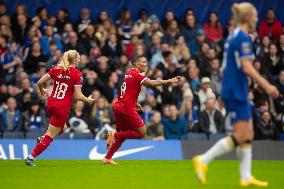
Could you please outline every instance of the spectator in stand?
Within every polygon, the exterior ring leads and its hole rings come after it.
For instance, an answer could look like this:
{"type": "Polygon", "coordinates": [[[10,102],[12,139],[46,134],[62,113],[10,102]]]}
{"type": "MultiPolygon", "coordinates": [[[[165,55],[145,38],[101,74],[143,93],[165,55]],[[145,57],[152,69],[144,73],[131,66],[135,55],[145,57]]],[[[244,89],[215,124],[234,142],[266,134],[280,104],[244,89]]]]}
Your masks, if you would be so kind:
{"type": "Polygon", "coordinates": [[[154,111],[150,121],[146,124],[147,132],[145,138],[148,139],[159,140],[163,140],[165,139],[164,134],[164,126],[161,121],[161,113],[158,111],[154,111]]]}
{"type": "Polygon", "coordinates": [[[255,137],[253,137],[257,140],[278,140],[279,138],[279,133],[275,122],[271,119],[271,115],[269,111],[263,111],[262,113],[261,111],[261,116],[254,128],[255,133],[255,137]]]}
{"type": "Polygon", "coordinates": [[[103,55],[109,58],[113,58],[113,59],[117,58],[121,56],[123,52],[121,44],[118,42],[116,34],[112,33],[114,34],[110,34],[109,39],[105,44],[102,49],[102,55],[103,55]]]}
{"type": "Polygon", "coordinates": [[[284,57],[284,33],[282,33],[279,38],[279,44],[278,42],[279,46],[279,53],[282,58],[284,57]]]}
{"type": "Polygon", "coordinates": [[[236,26],[235,20],[234,20],[233,16],[230,16],[228,20],[228,22],[226,26],[224,27],[223,32],[223,37],[225,40],[234,29],[236,26]]]}
{"type": "Polygon", "coordinates": [[[187,89],[183,94],[183,99],[179,112],[179,116],[184,118],[186,121],[189,127],[189,131],[194,132],[196,132],[198,128],[197,129],[197,125],[199,122],[199,107],[195,105],[193,105],[193,95],[190,89],[187,89]]]}
{"type": "Polygon", "coordinates": [[[162,21],[161,25],[164,31],[167,31],[168,27],[169,27],[171,22],[174,21],[178,20],[176,19],[173,11],[172,10],[168,10],[165,15],[164,19],[162,21]]]}
{"type": "Polygon", "coordinates": [[[151,37],[151,41],[149,45],[148,47],[147,45],[148,52],[147,50],[147,55],[149,59],[151,59],[153,55],[159,52],[160,52],[161,48],[161,37],[156,33],[154,33],[151,37]]]}
{"type": "Polygon", "coordinates": [[[214,94],[212,89],[210,88],[211,82],[210,78],[206,77],[204,77],[201,79],[201,83],[198,92],[197,90],[197,94],[199,98],[200,103],[200,107],[201,111],[205,110],[206,106],[206,102],[209,97],[211,97],[215,98],[215,94],[214,94]]]}
{"type": "Polygon", "coordinates": [[[89,129],[93,127],[95,123],[90,121],[88,114],[89,113],[85,110],[84,109],[84,103],[81,101],[76,101],[70,113],[70,114],[68,122],[69,126],[70,126],[71,132],[88,133],[91,131],[89,129]]]}
{"type": "Polygon", "coordinates": [[[40,43],[36,42],[32,44],[31,49],[28,55],[24,61],[23,63],[24,67],[24,70],[29,74],[35,74],[39,70],[40,64],[46,65],[44,64],[48,61],[48,57],[42,53],[41,48],[41,47],[40,43]]]}
{"type": "MultiPolygon", "coordinates": [[[[199,25],[196,20],[195,16],[192,14],[188,14],[186,17],[185,22],[185,26],[182,28],[181,33],[185,38],[186,43],[188,48],[192,47],[191,46],[191,42],[195,39],[198,34],[198,31],[201,31],[200,29],[202,29],[202,26],[199,25]]],[[[192,53],[190,54],[195,54],[193,53],[192,53]]],[[[204,31],[203,34],[204,36],[204,31]]],[[[200,32],[199,33],[200,36],[200,32]]]]}
{"type": "Polygon", "coordinates": [[[81,11],[81,15],[79,20],[77,21],[76,26],[77,30],[79,34],[83,32],[87,27],[88,25],[92,23],[92,21],[90,17],[91,16],[90,11],[88,8],[83,8],[81,11]]]}
{"type": "Polygon", "coordinates": [[[260,22],[258,32],[259,38],[261,39],[265,36],[266,36],[275,41],[278,41],[281,33],[283,32],[282,26],[280,21],[277,20],[275,13],[271,8],[270,10],[268,10],[267,14],[264,20],[260,22]]]}
{"type": "Polygon", "coordinates": [[[182,35],[178,35],[175,40],[175,44],[172,49],[173,53],[173,54],[177,59],[179,63],[184,64],[189,60],[191,56],[189,50],[189,49],[186,45],[184,37],[182,35]]]}
{"type": "Polygon", "coordinates": [[[284,96],[284,69],[280,70],[278,77],[276,81],[276,85],[280,93],[284,96]]]}
{"type": "Polygon", "coordinates": [[[95,71],[91,70],[87,73],[85,81],[82,87],[82,92],[84,95],[88,95],[92,93],[93,91],[93,90],[97,89],[98,85],[97,74],[95,71]]]}
{"type": "Polygon", "coordinates": [[[72,49],[78,51],[79,54],[81,55],[85,55],[87,54],[86,50],[82,44],[78,41],[78,37],[76,33],[77,32],[71,31],[68,36],[69,38],[69,42],[65,45],[64,46],[64,51],[66,51],[72,49]]]}
{"type": "Polygon", "coordinates": [[[40,106],[40,102],[36,100],[34,100],[29,104],[28,109],[28,110],[23,113],[23,123],[24,131],[31,131],[36,133],[40,133],[44,131],[47,127],[48,126],[47,124],[48,122],[46,112],[40,106]]]}
{"type": "Polygon", "coordinates": [[[0,18],[4,15],[6,14],[6,5],[4,3],[0,3],[0,18]]]}
{"type": "Polygon", "coordinates": [[[5,104],[7,101],[7,100],[10,96],[8,89],[8,87],[5,83],[1,83],[0,86],[0,111],[1,113],[3,109],[5,105],[5,104]]]}
{"type": "Polygon", "coordinates": [[[211,12],[209,18],[208,22],[205,24],[204,25],[205,36],[206,38],[209,42],[213,42],[217,43],[221,41],[223,37],[223,32],[222,27],[218,19],[216,12],[211,12]]]}
{"type": "Polygon", "coordinates": [[[272,41],[268,38],[270,37],[264,36],[261,41],[261,44],[257,47],[256,51],[256,55],[260,58],[262,59],[266,56],[265,55],[269,53],[269,46],[271,42],[272,41]]]}
{"type": "MultiPolygon", "coordinates": [[[[160,22],[156,15],[153,15],[149,18],[150,22],[150,29],[146,32],[145,32],[143,36],[143,40],[145,44],[149,50],[147,51],[152,53],[148,53],[148,56],[150,59],[154,52],[152,52],[153,41],[153,37],[154,35],[158,35],[160,39],[163,37],[163,32],[162,28],[160,24],[160,22]]],[[[160,40],[159,42],[161,42],[160,40]]]]}
{"type": "Polygon", "coordinates": [[[261,72],[265,74],[272,81],[276,79],[279,74],[280,70],[284,69],[284,62],[282,58],[279,54],[278,51],[276,44],[272,43],[269,46],[269,52],[270,53],[266,54],[263,64],[261,66],[261,72]]]}
{"type": "Polygon", "coordinates": [[[72,23],[68,22],[64,25],[62,32],[61,33],[61,40],[64,46],[70,41],[70,37],[69,39],[70,36],[69,36],[71,32],[75,32],[74,31],[72,23]]]}
{"type": "Polygon", "coordinates": [[[6,15],[5,15],[1,17],[0,20],[0,34],[3,35],[4,35],[8,37],[8,41],[12,41],[13,39],[13,34],[11,28],[11,24],[10,17],[6,15]]]}
{"type": "Polygon", "coordinates": [[[176,105],[170,105],[169,108],[169,116],[167,117],[163,117],[162,119],[162,123],[164,126],[164,133],[165,139],[185,139],[188,132],[188,129],[187,124],[185,119],[178,116],[178,111],[176,105]]]}
{"type": "Polygon", "coordinates": [[[196,56],[197,56],[197,55],[200,51],[202,45],[205,41],[205,33],[203,29],[199,29],[196,33],[195,38],[191,40],[191,41],[188,45],[188,46],[190,50],[191,55],[196,56]]]}
{"type": "Polygon", "coordinates": [[[129,44],[127,44],[125,49],[125,53],[129,60],[130,59],[131,59],[137,46],[139,42],[139,38],[138,35],[134,34],[131,35],[131,40],[129,44]]]}
{"type": "Polygon", "coordinates": [[[39,7],[36,11],[37,15],[36,16],[32,18],[32,21],[33,25],[37,26],[43,34],[45,28],[47,25],[48,13],[46,8],[44,7],[39,7]]]}
{"type": "Polygon", "coordinates": [[[49,26],[52,27],[53,31],[53,32],[57,34],[58,33],[58,29],[56,25],[56,23],[57,17],[53,15],[49,15],[47,21],[47,26],[44,28],[47,29],[45,28],[49,26]]]}
{"type": "Polygon", "coordinates": [[[87,53],[90,53],[90,50],[93,48],[98,48],[98,42],[95,36],[95,29],[94,25],[90,24],[89,25],[88,24],[86,28],[81,34],[80,39],[82,43],[83,44],[85,49],[86,49],[87,53]]]}
{"type": "Polygon", "coordinates": [[[58,33],[60,33],[61,34],[63,30],[64,25],[69,22],[70,13],[69,12],[67,9],[62,8],[58,10],[57,14],[56,25],[57,30],[58,28],[58,33]]]}
{"type": "Polygon", "coordinates": [[[28,23],[30,23],[27,12],[26,6],[23,4],[19,4],[17,5],[16,5],[15,9],[11,16],[11,20],[12,26],[16,26],[17,24],[17,19],[18,15],[25,15],[28,19],[28,23]]]}
{"type": "Polygon", "coordinates": [[[109,19],[109,16],[107,11],[104,10],[100,12],[98,17],[97,24],[102,24],[109,19]]]}
{"type": "Polygon", "coordinates": [[[169,24],[165,33],[163,39],[164,40],[168,42],[170,46],[173,46],[175,43],[176,39],[180,32],[179,33],[179,29],[178,22],[176,20],[172,20],[169,24]]]}
{"type": "Polygon", "coordinates": [[[51,41],[48,46],[50,54],[49,58],[46,63],[45,66],[48,69],[46,70],[50,70],[52,67],[52,66],[56,65],[62,56],[62,51],[58,50],[57,46],[55,42],[51,41]]]}
{"type": "Polygon", "coordinates": [[[119,18],[115,23],[117,27],[119,37],[120,37],[123,44],[128,44],[130,42],[130,38],[132,30],[132,25],[133,23],[131,19],[131,14],[130,10],[126,9],[123,9],[120,14],[119,18]]]}
{"type": "Polygon", "coordinates": [[[45,27],[45,35],[44,35],[40,38],[40,42],[43,53],[48,57],[52,56],[51,55],[51,52],[49,50],[49,44],[52,42],[56,43],[57,49],[61,51],[62,51],[62,44],[60,38],[57,34],[54,33],[53,28],[52,26],[49,26],[45,27]]]}
{"type": "Polygon", "coordinates": [[[149,30],[150,26],[150,21],[148,17],[148,13],[146,9],[141,9],[139,12],[139,18],[135,23],[133,26],[133,30],[132,28],[133,33],[141,37],[142,37],[143,34],[149,30]]]}
{"type": "Polygon", "coordinates": [[[225,131],[224,122],[225,120],[220,111],[215,107],[216,103],[216,99],[214,98],[208,98],[206,101],[206,109],[200,113],[200,121],[199,123],[200,127],[200,131],[205,133],[208,134],[224,133],[225,131]]]}
{"type": "Polygon", "coordinates": [[[188,69],[187,69],[185,77],[186,77],[189,82],[190,85],[193,91],[197,90],[200,85],[200,82],[199,69],[196,65],[196,63],[195,59],[190,59],[189,62],[193,62],[195,63],[193,64],[188,63],[190,64],[188,65],[194,65],[192,66],[188,66],[188,69]]]}
{"type": "MultiPolygon", "coordinates": [[[[150,120],[153,114],[153,110],[151,104],[148,104],[146,101],[143,105],[143,111],[141,112],[139,112],[142,120],[143,120],[144,123],[148,123],[150,120]]],[[[154,94],[155,93],[151,92],[153,94],[146,94],[148,98],[148,96],[153,96],[154,94]]],[[[147,93],[149,93],[148,91],[147,93]]]]}
{"type": "Polygon", "coordinates": [[[222,74],[220,68],[220,60],[217,58],[215,58],[210,61],[211,69],[211,78],[210,76],[211,82],[211,87],[214,92],[214,93],[219,94],[221,94],[221,90],[222,74]]]}
{"type": "Polygon", "coordinates": [[[8,46],[7,41],[7,37],[2,35],[0,35],[0,63],[2,66],[2,67],[4,74],[3,76],[5,81],[11,81],[13,78],[17,68],[18,67],[22,64],[22,62],[19,58],[15,58],[15,59],[12,57],[10,52],[7,46],[8,46]]]}
{"type": "MultiPolygon", "coordinates": [[[[90,114],[91,120],[95,120],[96,122],[96,127],[93,127],[93,131],[97,133],[98,131],[103,130],[109,130],[110,124],[111,123],[113,122],[113,114],[112,114],[110,106],[106,99],[103,97],[99,97],[101,98],[97,98],[97,102],[96,103],[92,108],[90,114]]],[[[105,132],[100,134],[104,136],[99,137],[101,138],[104,138],[106,134],[106,132],[105,132]]]]}
{"type": "Polygon", "coordinates": [[[23,14],[19,14],[18,16],[17,14],[17,21],[15,25],[12,25],[13,36],[14,36],[16,42],[21,44],[22,45],[24,44],[24,40],[27,36],[28,32],[30,28],[30,25],[29,25],[27,16],[23,14]]]}
{"type": "Polygon", "coordinates": [[[105,96],[109,103],[111,103],[113,99],[117,97],[119,92],[119,88],[117,84],[118,84],[118,74],[115,72],[111,72],[111,73],[108,79],[108,83],[104,84],[100,87],[101,89],[102,95],[105,96]]]}
{"type": "Polygon", "coordinates": [[[7,109],[6,109],[2,112],[1,113],[2,120],[0,124],[0,132],[3,133],[3,132],[22,131],[23,127],[22,122],[22,116],[21,112],[17,109],[17,103],[15,98],[13,97],[9,97],[7,101],[7,109]]]}

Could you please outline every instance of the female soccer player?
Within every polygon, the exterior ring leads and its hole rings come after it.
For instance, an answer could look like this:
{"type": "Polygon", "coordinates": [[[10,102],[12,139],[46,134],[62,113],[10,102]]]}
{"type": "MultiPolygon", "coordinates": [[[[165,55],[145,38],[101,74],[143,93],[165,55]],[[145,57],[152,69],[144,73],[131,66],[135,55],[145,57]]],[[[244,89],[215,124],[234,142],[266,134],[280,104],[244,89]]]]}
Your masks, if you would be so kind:
{"type": "Polygon", "coordinates": [[[54,67],[38,81],[38,89],[41,96],[46,96],[48,99],[47,104],[47,111],[50,117],[50,123],[47,131],[45,134],[35,147],[31,154],[27,157],[25,161],[26,165],[32,166],[36,166],[33,159],[43,152],[49,145],[57,135],[61,134],[67,126],[66,127],[66,122],[68,118],[71,107],[72,101],[74,96],[76,100],[79,100],[89,104],[92,104],[95,100],[89,96],[88,98],[83,95],[81,91],[82,81],[83,80],[82,75],[80,71],[76,69],[80,62],[80,56],[78,52],[74,50],[70,50],[65,52],[62,59],[59,61],[58,65],[54,67]],[[52,93],[49,97],[48,96],[48,91],[43,86],[45,82],[50,79],[54,79],[54,84],[52,93]]]}
{"type": "Polygon", "coordinates": [[[131,61],[133,68],[128,71],[125,76],[123,84],[122,83],[120,94],[113,106],[114,116],[115,114],[116,121],[115,121],[118,132],[109,132],[108,137],[106,142],[107,144],[108,152],[105,157],[102,161],[103,164],[117,164],[112,158],[113,154],[119,149],[123,142],[127,139],[141,139],[146,133],[146,129],[142,120],[136,111],[141,111],[142,109],[141,105],[137,103],[137,99],[139,94],[141,90],[142,85],[149,87],[154,87],[164,85],[177,84],[180,80],[180,76],[175,77],[171,79],[165,80],[151,80],[141,73],[146,72],[148,67],[146,58],[142,56],[135,55],[131,61]]]}
{"type": "Polygon", "coordinates": [[[224,154],[236,149],[237,155],[240,162],[240,187],[252,186],[265,187],[269,183],[257,180],[251,175],[252,148],[253,131],[251,111],[248,99],[248,76],[257,82],[271,97],[276,98],[279,94],[278,90],[272,85],[267,82],[254,68],[252,64],[254,57],[252,50],[252,43],[248,33],[255,30],[256,25],[258,18],[257,12],[254,6],[249,3],[242,3],[238,4],[234,4],[232,7],[233,16],[238,26],[234,30],[227,39],[225,44],[223,66],[224,69],[221,96],[225,103],[226,109],[231,115],[232,123],[234,127],[233,134],[220,140],[205,153],[193,158],[193,162],[198,179],[202,184],[206,184],[206,178],[207,166],[210,161],[224,154]]]}

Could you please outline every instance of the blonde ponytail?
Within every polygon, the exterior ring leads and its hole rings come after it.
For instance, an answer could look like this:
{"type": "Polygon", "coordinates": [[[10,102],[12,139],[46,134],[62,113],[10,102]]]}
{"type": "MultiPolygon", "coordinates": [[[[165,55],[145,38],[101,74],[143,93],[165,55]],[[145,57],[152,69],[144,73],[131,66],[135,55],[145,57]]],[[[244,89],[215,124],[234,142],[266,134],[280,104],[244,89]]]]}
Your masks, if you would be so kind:
{"type": "Polygon", "coordinates": [[[68,51],[64,53],[62,59],[58,62],[57,66],[62,68],[65,72],[67,70],[70,65],[76,63],[74,62],[79,61],[80,56],[79,53],[75,50],[68,50],[68,51]]]}
{"type": "Polygon", "coordinates": [[[253,4],[246,2],[242,2],[244,3],[235,3],[233,4],[231,9],[233,14],[233,17],[237,24],[239,24],[244,23],[247,17],[248,16],[252,14],[254,10],[255,12],[256,10],[253,4]]]}

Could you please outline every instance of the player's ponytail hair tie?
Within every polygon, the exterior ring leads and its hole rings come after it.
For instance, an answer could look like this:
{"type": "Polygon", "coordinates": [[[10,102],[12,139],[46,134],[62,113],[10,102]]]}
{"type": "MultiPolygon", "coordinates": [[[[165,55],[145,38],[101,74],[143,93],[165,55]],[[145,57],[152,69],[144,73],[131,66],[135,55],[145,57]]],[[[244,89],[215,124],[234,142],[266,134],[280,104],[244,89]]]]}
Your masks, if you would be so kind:
{"type": "Polygon", "coordinates": [[[244,2],[242,3],[235,3],[233,4],[231,9],[233,14],[233,17],[236,23],[239,24],[246,22],[246,20],[247,16],[251,15],[255,9],[254,5],[248,2],[244,2]]]}
{"type": "Polygon", "coordinates": [[[62,58],[59,62],[57,66],[61,67],[65,72],[72,63],[73,65],[78,58],[79,60],[79,53],[75,50],[70,50],[64,53],[62,58]]]}

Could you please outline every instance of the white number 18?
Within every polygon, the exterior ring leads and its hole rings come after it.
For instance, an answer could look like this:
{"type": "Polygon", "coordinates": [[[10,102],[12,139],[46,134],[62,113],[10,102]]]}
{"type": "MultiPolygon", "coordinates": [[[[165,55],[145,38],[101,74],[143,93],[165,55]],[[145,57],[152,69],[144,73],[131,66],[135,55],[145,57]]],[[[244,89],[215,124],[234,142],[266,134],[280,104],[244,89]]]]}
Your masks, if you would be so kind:
{"type": "Polygon", "coordinates": [[[54,93],[53,98],[62,99],[65,97],[65,94],[67,90],[68,86],[67,84],[58,82],[57,80],[56,82],[56,89],[54,93]]]}

